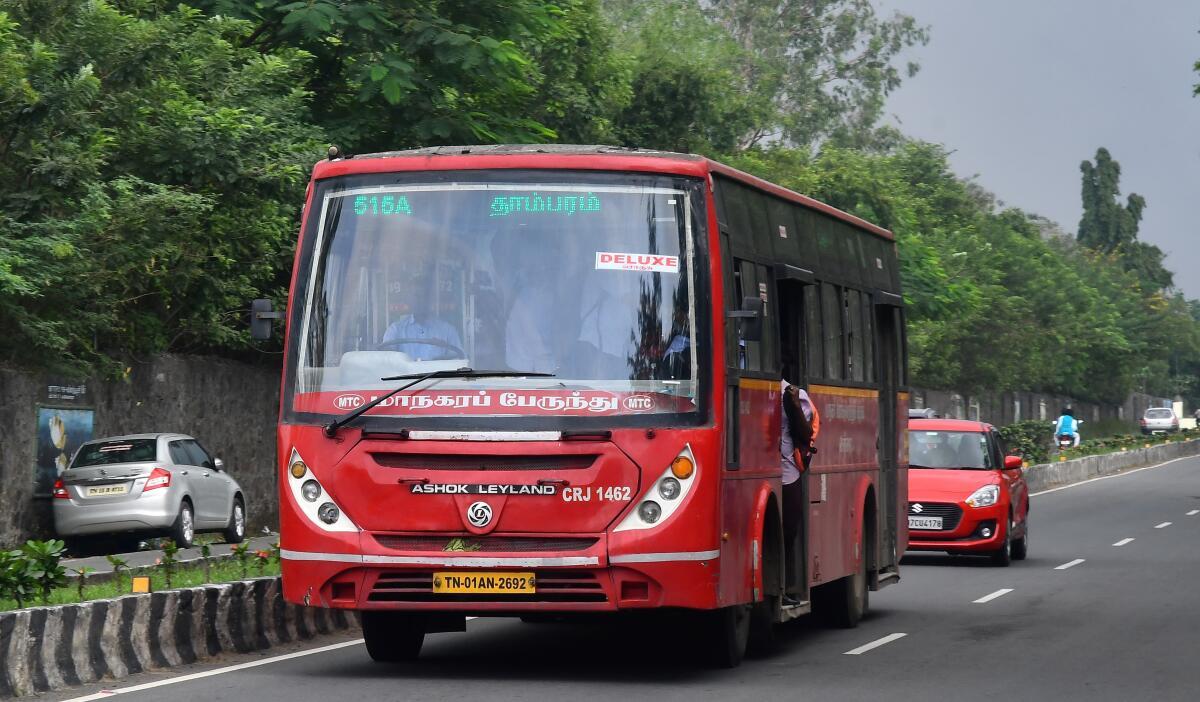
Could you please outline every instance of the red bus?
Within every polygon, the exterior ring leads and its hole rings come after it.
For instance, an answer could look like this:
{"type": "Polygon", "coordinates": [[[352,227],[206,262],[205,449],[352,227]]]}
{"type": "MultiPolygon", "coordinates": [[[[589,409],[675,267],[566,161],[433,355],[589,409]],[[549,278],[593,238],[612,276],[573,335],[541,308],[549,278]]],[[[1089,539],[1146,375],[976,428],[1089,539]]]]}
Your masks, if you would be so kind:
{"type": "MultiPolygon", "coordinates": [[[[736,666],[748,644],[769,646],[774,624],[814,610],[852,627],[867,609],[867,592],[895,581],[906,542],[906,490],[904,330],[895,245],[891,233],[826,205],[699,156],[600,147],[493,146],[438,148],[348,157],[335,153],[314,167],[291,284],[278,440],[283,588],[291,603],[359,611],[369,654],[382,662],[416,658],[426,633],[464,630],[466,615],[514,616],[672,609],[700,627],[703,649],[717,665],[736,666]],[[807,389],[821,417],[817,453],[800,480],[799,537],[785,544],[781,479],[781,378],[807,389]]],[[[256,301],[255,336],[269,333],[269,304],[256,301]]]]}

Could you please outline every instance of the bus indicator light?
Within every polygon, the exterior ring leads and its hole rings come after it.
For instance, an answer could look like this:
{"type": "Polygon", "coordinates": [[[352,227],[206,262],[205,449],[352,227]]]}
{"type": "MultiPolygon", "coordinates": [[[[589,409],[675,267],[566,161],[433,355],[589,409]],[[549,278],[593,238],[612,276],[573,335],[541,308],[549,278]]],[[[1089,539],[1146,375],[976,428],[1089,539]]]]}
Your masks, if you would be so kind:
{"type": "Polygon", "coordinates": [[[672,462],[671,467],[672,474],[677,478],[683,480],[691,477],[694,471],[694,463],[686,456],[680,455],[672,462]]]}

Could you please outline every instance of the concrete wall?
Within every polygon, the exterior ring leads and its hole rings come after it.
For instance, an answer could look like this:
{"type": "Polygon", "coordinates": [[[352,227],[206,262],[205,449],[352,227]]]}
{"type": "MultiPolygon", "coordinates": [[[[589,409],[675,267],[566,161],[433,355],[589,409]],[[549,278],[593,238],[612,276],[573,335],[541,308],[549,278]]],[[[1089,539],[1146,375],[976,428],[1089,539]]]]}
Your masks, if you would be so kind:
{"type": "Polygon", "coordinates": [[[1132,394],[1123,405],[1104,405],[1076,401],[1069,397],[1029,392],[1016,392],[973,395],[950,390],[912,389],[911,404],[913,408],[933,408],[941,417],[979,420],[1002,426],[1023,420],[1036,419],[1055,420],[1063,407],[1072,407],[1077,418],[1090,422],[1117,420],[1126,422],[1132,428],[1148,407],[1170,406],[1169,400],[1138,393],[1132,394]]]}
{"type": "MultiPolygon", "coordinates": [[[[279,368],[258,366],[216,358],[184,356],[162,356],[148,363],[132,365],[125,380],[87,382],[91,405],[94,409],[94,438],[129,433],[167,431],[191,434],[222,459],[247,496],[250,530],[277,525],[275,458],[275,426],[278,410],[279,368]]],[[[33,478],[36,459],[36,414],[48,381],[44,376],[0,369],[0,506],[0,546],[52,535],[49,499],[33,497],[33,478]]]]}

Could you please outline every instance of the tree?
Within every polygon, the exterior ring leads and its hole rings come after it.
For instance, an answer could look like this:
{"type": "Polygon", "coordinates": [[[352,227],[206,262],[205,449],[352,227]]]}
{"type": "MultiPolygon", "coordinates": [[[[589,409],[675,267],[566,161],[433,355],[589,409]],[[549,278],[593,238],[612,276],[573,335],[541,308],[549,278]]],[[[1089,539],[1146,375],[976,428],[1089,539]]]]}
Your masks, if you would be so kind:
{"type": "Polygon", "coordinates": [[[399,0],[383,3],[366,0],[193,0],[192,4],[215,16],[233,16],[252,22],[252,29],[241,44],[269,54],[287,46],[313,55],[313,71],[303,85],[314,94],[313,116],[335,142],[352,152],[381,151],[432,145],[555,140],[556,132],[543,121],[562,124],[571,135],[604,134],[603,128],[592,130],[587,113],[621,88],[607,72],[606,42],[594,0],[565,0],[553,4],[532,0],[399,0]]]}
{"type": "Polygon", "coordinates": [[[1135,273],[1141,283],[1149,289],[1169,288],[1173,283],[1173,276],[1162,264],[1164,253],[1157,247],[1137,240],[1139,225],[1147,202],[1139,194],[1129,194],[1125,206],[1119,203],[1120,166],[1102,146],[1097,151],[1094,163],[1086,160],[1081,163],[1083,215],[1079,224],[1078,239],[1081,244],[1102,253],[1116,253],[1127,269],[1135,273]]]}
{"type": "Polygon", "coordinates": [[[902,70],[893,64],[904,49],[928,41],[928,29],[918,26],[913,17],[898,13],[881,19],[870,0],[785,0],[770,3],[759,0],[713,0],[711,14],[743,50],[743,60],[736,66],[746,87],[769,97],[776,111],[774,121],[761,123],[743,135],[740,146],[744,148],[763,143],[763,139],[782,138],[794,144],[812,144],[830,136],[846,142],[874,127],[880,117],[886,96],[900,85],[903,76],[913,77],[919,68],[915,62],[908,62],[902,70]]]}
{"type": "Polygon", "coordinates": [[[0,0],[0,125],[0,223],[0,359],[25,365],[77,369],[99,364],[118,369],[117,358],[166,351],[233,349],[245,346],[243,309],[248,298],[283,295],[307,167],[321,154],[322,133],[307,120],[308,93],[298,88],[308,71],[308,56],[291,48],[265,54],[239,46],[253,33],[250,23],[229,18],[210,18],[193,9],[156,0],[117,5],[79,0],[50,0],[34,3],[0,0]]]}

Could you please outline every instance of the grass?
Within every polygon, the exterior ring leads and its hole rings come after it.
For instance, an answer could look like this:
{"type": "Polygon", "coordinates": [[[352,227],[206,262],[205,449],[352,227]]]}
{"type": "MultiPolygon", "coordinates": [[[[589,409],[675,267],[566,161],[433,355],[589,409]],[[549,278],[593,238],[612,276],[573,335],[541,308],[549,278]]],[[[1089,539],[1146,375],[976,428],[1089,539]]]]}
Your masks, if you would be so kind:
{"type": "MultiPolygon", "coordinates": [[[[51,591],[48,605],[70,604],[79,602],[114,598],[131,593],[131,576],[150,576],[152,591],[182,588],[241,580],[245,577],[276,576],[280,571],[278,562],[271,558],[260,571],[256,562],[250,562],[244,577],[241,565],[235,561],[224,560],[211,562],[209,579],[205,579],[203,567],[199,564],[177,566],[172,576],[172,586],[168,589],[165,575],[160,567],[135,568],[121,573],[121,577],[110,581],[85,584],[81,600],[79,594],[78,587],[74,584],[51,591]]],[[[0,611],[19,609],[15,600],[0,598],[0,611]]],[[[40,594],[24,602],[26,607],[42,606],[40,594]]]]}

